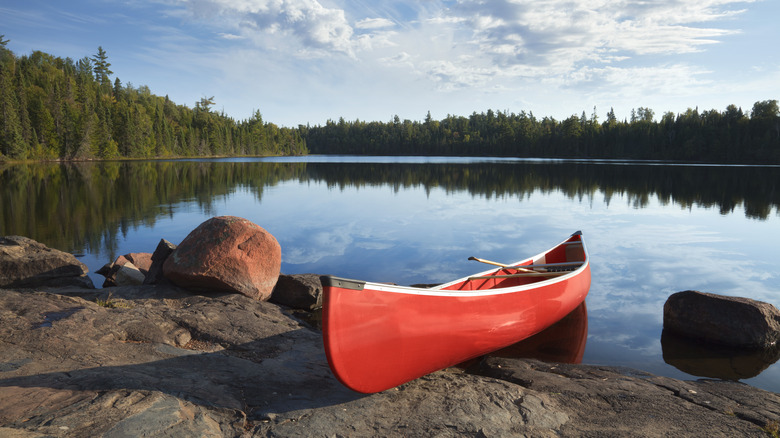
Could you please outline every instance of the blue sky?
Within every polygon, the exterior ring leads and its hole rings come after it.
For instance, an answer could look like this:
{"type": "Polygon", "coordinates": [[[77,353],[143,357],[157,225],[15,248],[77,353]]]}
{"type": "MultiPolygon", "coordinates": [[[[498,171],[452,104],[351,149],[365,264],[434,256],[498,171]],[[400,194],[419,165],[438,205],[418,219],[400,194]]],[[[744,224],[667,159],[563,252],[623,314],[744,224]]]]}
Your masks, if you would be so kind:
{"type": "Polygon", "coordinates": [[[329,119],[390,121],[393,116],[421,121],[429,110],[434,119],[489,110],[532,111],[537,117],[550,116],[560,119],[594,111],[602,122],[611,107],[620,119],[628,118],[632,108],[652,108],[658,118],[667,111],[678,113],[690,108],[723,110],[731,103],[749,111],[755,101],[780,98],[780,25],[780,2],[773,0],[408,0],[379,2],[366,0],[0,0],[0,31],[18,56],[37,50],[76,60],[96,54],[98,45],[106,50],[115,75],[124,83],[149,86],[152,92],[191,107],[201,98],[214,96],[215,108],[237,119],[247,119],[258,109],[266,121],[286,126],[323,124],[329,119]]]}

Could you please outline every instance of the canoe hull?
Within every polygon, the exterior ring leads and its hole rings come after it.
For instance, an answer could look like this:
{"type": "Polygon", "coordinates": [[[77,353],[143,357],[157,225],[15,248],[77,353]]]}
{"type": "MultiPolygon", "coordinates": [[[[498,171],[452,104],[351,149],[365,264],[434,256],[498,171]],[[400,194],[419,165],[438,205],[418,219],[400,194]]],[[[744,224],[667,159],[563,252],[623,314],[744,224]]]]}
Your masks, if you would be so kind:
{"type": "MultiPolygon", "coordinates": [[[[577,257],[583,263],[576,270],[559,277],[549,278],[511,277],[486,281],[462,279],[431,289],[420,289],[323,277],[323,335],[325,350],[331,370],[344,385],[358,392],[371,393],[391,388],[427,374],[510,345],[544,330],[574,310],[586,297],[590,284],[590,269],[583,243],[577,257]]],[[[551,260],[551,255],[561,253],[563,245],[581,241],[581,234],[574,234],[565,242],[549,251],[516,264],[565,262],[565,257],[551,260]]],[[[475,276],[507,275],[518,271],[495,269],[475,276]]]]}
{"type": "Polygon", "coordinates": [[[510,358],[532,358],[550,362],[577,364],[582,362],[587,341],[588,325],[586,305],[584,301],[573,311],[565,317],[539,333],[509,346],[489,353],[489,357],[510,358]]]}

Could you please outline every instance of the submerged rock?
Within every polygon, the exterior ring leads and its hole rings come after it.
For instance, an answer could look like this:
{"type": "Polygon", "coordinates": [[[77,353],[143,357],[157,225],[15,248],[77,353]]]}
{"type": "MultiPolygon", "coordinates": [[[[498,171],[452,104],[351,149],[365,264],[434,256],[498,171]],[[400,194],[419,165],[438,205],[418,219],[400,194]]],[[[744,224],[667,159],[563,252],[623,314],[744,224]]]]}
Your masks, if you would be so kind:
{"type": "Polygon", "coordinates": [[[743,348],[768,349],[776,346],[780,337],[780,311],[771,304],[747,298],[726,296],[695,291],[683,291],[671,295],[664,304],[663,329],[679,335],[721,345],[743,348]]]}
{"type": "Polygon", "coordinates": [[[192,289],[236,292],[258,300],[268,300],[280,274],[281,260],[281,247],[273,236],[261,227],[245,219],[232,216],[213,217],[201,224],[183,240],[163,264],[164,276],[178,286],[192,289]]]}
{"type": "Polygon", "coordinates": [[[691,338],[679,336],[664,330],[661,339],[663,358],[666,363],[690,375],[736,381],[751,378],[756,376],[780,359],[780,345],[767,349],[746,349],[701,342],[691,338]]]}

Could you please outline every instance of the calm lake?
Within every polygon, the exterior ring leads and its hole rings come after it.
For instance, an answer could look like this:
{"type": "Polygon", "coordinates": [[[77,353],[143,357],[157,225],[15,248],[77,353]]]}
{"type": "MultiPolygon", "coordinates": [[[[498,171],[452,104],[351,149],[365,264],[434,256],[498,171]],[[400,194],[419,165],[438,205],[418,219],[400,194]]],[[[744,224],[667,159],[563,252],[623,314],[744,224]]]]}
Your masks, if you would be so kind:
{"type": "Polygon", "coordinates": [[[153,251],[161,237],[177,244],[195,227],[212,216],[231,215],[247,218],[273,233],[282,247],[284,274],[314,273],[402,284],[439,283],[487,269],[485,265],[466,260],[471,256],[509,263],[544,251],[581,229],[591,257],[593,279],[587,302],[588,334],[583,363],[627,366],[666,376],[688,379],[720,370],[747,383],[780,393],[780,365],[773,356],[739,357],[662,340],[663,304],[671,293],[688,289],[753,298],[780,306],[780,167],[686,165],[640,162],[401,157],[306,157],[14,165],[0,165],[0,235],[24,235],[61,250],[79,254],[98,287],[104,280],[93,272],[120,254],[153,251]]]}

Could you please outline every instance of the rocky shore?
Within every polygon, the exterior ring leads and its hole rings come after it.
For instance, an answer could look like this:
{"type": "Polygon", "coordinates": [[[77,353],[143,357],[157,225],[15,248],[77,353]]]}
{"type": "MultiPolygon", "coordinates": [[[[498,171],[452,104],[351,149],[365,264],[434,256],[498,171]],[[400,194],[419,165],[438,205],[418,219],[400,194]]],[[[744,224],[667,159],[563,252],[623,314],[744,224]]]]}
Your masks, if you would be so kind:
{"type": "MultiPolygon", "coordinates": [[[[379,394],[364,395],[347,390],[331,375],[322,347],[321,332],[306,318],[317,305],[317,276],[281,276],[269,301],[215,289],[195,290],[161,282],[95,289],[74,269],[55,264],[34,272],[9,274],[9,265],[0,260],[0,437],[104,437],[150,436],[247,437],[251,436],[310,437],[388,436],[427,437],[645,436],[758,437],[777,436],[780,428],[780,395],[735,382],[712,380],[681,381],[623,368],[541,362],[537,360],[488,357],[473,361],[469,366],[445,369],[379,394]]],[[[16,254],[17,259],[30,256],[29,250],[16,254]]]]}

